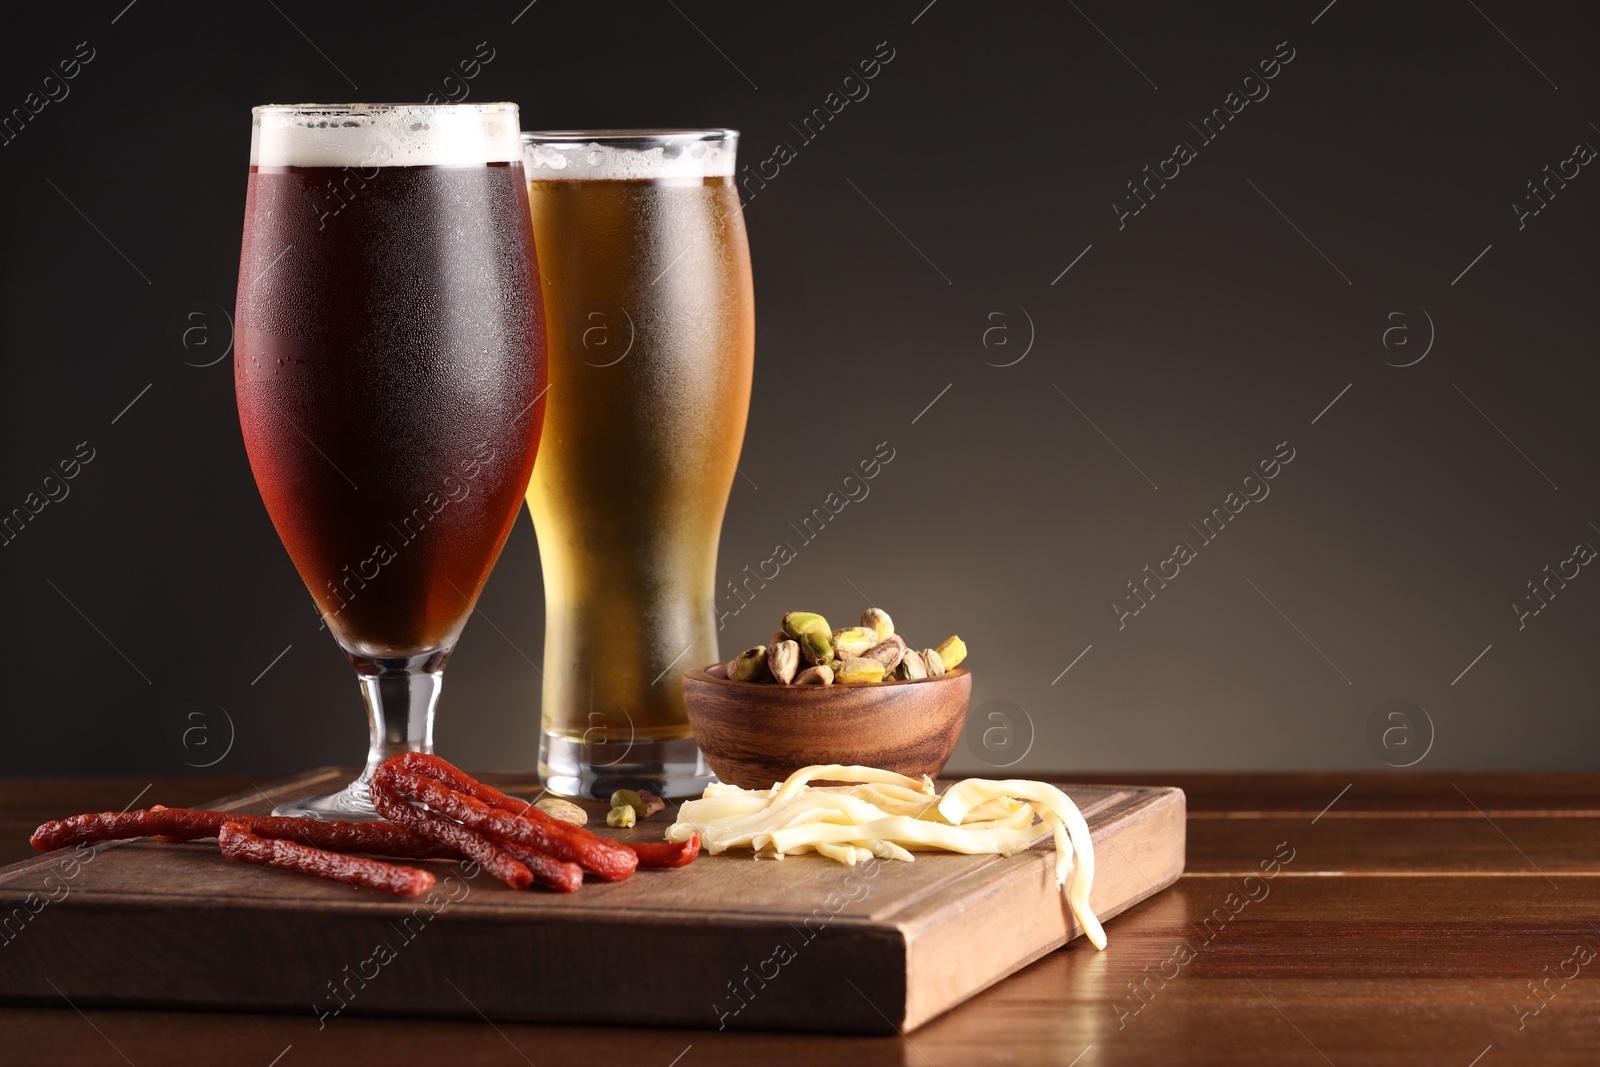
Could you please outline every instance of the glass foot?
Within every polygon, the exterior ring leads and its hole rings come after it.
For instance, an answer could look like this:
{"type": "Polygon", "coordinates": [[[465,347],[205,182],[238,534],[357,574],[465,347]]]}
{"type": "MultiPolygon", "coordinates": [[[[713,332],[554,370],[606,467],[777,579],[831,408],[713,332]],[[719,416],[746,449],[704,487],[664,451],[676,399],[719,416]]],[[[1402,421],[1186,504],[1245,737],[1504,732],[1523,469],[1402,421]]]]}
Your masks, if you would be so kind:
{"type": "Polygon", "coordinates": [[[546,790],[558,796],[607,799],[615,790],[646,788],[665,798],[698,798],[707,786],[717,780],[692,738],[658,741],[634,741],[620,755],[614,750],[625,747],[617,743],[591,744],[548,731],[541,731],[539,773],[546,790]]]}
{"type": "Polygon", "coordinates": [[[356,670],[367,706],[371,741],[364,773],[340,791],[283,803],[273,810],[275,816],[311,818],[327,821],[373,821],[382,818],[373,807],[369,784],[378,767],[391,756],[407,752],[432,753],[432,726],[436,702],[442,685],[442,669],[451,649],[445,648],[410,657],[375,659],[345,650],[356,670]]]}
{"type": "Polygon", "coordinates": [[[374,821],[382,819],[372,805],[367,776],[363,775],[339,791],[304,798],[278,805],[271,813],[275,816],[310,818],[325,821],[374,821]]]}

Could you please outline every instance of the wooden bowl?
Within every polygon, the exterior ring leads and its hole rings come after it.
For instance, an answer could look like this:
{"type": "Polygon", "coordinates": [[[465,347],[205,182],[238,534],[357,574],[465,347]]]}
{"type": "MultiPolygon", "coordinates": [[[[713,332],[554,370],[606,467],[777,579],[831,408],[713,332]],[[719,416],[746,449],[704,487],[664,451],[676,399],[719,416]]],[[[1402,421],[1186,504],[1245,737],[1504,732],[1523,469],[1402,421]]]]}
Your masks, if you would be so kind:
{"type": "Polygon", "coordinates": [[[720,781],[745,788],[766,789],[803,767],[818,764],[867,765],[916,777],[925,774],[936,778],[958,743],[968,709],[971,687],[970,671],[958,668],[934,679],[873,684],[795,685],[739,682],[713,677],[698,669],[683,673],[687,715],[700,748],[720,781]]]}

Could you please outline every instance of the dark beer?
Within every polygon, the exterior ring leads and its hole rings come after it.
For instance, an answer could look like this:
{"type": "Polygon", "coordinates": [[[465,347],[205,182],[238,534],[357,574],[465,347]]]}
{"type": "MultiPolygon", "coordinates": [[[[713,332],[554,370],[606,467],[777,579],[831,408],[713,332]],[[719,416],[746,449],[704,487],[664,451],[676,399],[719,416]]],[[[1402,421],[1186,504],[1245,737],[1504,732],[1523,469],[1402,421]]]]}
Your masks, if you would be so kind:
{"type": "Polygon", "coordinates": [[[342,818],[372,816],[367,784],[379,761],[400,751],[431,751],[433,714],[445,664],[512,525],[532,468],[541,428],[545,374],[543,319],[513,104],[474,105],[314,105],[257,107],[247,194],[235,334],[236,397],[248,457],[268,513],[326,624],[356,669],[368,707],[372,737],[365,774],[343,791],[281,807],[279,813],[342,818]]]}
{"type": "Polygon", "coordinates": [[[236,335],[237,398],[250,464],[278,533],[333,633],[347,649],[373,656],[411,655],[452,645],[508,533],[532,466],[542,415],[542,339],[521,165],[517,162],[475,166],[384,167],[358,186],[345,168],[253,168],[249,180],[236,335]],[[343,195],[336,215],[326,214],[330,195],[343,195]]]}

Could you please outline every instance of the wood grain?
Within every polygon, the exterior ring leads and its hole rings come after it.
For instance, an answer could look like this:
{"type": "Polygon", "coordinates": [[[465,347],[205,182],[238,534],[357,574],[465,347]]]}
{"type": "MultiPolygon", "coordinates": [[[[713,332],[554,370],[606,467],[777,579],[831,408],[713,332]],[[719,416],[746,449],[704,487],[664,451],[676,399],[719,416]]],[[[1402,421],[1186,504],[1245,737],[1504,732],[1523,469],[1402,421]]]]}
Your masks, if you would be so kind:
{"type": "MultiPolygon", "coordinates": [[[[1502,811],[1543,818],[1580,840],[1600,807],[1600,775],[1364,775],[1328,814],[1311,821],[1354,776],[1127,774],[1117,780],[1171,782],[1190,793],[1190,866],[1205,868],[1117,919],[1107,952],[1055,951],[906,1037],[861,1037],[643,1027],[615,1028],[340,1016],[321,1029],[313,1016],[88,1009],[81,1015],[58,999],[53,1007],[0,1008],[0,1064],[124,1064],[235,1064],[263,1066],[289,1047],[279,1067],[387,1060],[551,1067],[606,1062],[685,1067],[743,1064],[1046,1065],[1283,1065],[1500,1067],[1525,1064],[1592,1065],[1600,1044],[1600,959],[1551,995],[1538,1015],[1518,1017],[1534,1003],[1528,987],[1562,964],[1577,941],[1600,949],[1600,876],[1556,875],[1554,889],[1507,847],[1494,868],[1433,875],[1376,872],[1405,854],[1386,840],[1343,839],[1378,852],[1335,851],[1322,835],[1348,804],[1394,817],[1396,833],[1447,858],[1462,805],[1452,780],[1499,822],[1502,811]],[[1128,982],[1141,982],[1207,919],[1260,860],[1254,849],[1195,832],[1208,822],[1246,823],[1299,815],[1282,826],[1296,852],[1262,898],[1241,909],[1136,1015],[1127,1016],[1128,982]],[[1339,863],[1367,870],[1358,876],[1338,874],[1339,863]]],[[[73,799],[101,794],[98,782],[56,782],[66,810],[107,806],[73,799]]],[[[31,783],[0,782],[0,823],[27,804],[31,783]]],[[[529,996],[551,980],[538,962],[529,961],[529,996]]],[[[170,781],[153,792],[175,793],[183,784],[170,781]]]]}
{"type": "Polygon", "coordinates": [[[1277,817],[1313,817],[1326,810],[1329,818],[1380,816],[1426,818],[1483,812],[1492,817],[1514,812],[1544,815],[1600,815],[1600,776],[1591,773],[1549,772],[1519,774],[1470,772],[1439,773],[1255,772],[1247,774],[1123,771],[1070,774],[1073,780],[1091,783],[1162,784],[1185,790],[1190,818],[1251,819],[1277,817]]]}

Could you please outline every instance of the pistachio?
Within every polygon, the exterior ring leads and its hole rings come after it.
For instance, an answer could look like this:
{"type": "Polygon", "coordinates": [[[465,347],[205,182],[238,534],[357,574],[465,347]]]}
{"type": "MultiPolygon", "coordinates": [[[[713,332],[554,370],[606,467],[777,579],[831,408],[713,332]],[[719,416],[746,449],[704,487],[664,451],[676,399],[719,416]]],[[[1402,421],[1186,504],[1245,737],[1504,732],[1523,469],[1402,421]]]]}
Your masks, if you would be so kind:
{"type": "Polygon", "coordinates": [[[916,649],[897,629],[887,611],[873,606],[860,614],[860,625],[831,629],[823,614],[800,611],[784,613],[780,630],[774,632],[768,644],[750,649],[725,665],[713,665],[707,672],[719,677],[719,666],[729,678],[742,681],[775,681],[782,684],[868,683],[889,680],[922,680],[941,676],[962,664],[969,654],[965,642],[958,636],[950,636],[933,648],[916,649]]]}
{"type": "Polygon", "coordinates": [[[617,790],[610,796],[610,807],[614,809],[624,807],[634,808],[636,815],[642,816],[646,814],[645,809],[645,804],[639,793],[633,790],[617,790]]]}
{"type": "Polygon", "coordinates": [[[767,666],[767,646],[758,645],[744,651],[729,665],[729,676],[735,680],[748,682],[759,681],[767,666]]]}
{"type": "Polygon", "coordinates": [[[832,668],[825,664],[816,664],[798,673],[794,679],[794,685],[831,685],[834,680],[834,674],[832,668]]]}
{"type": "Polygon", "coordinates": [[[905,680],[923,680],[929,676],[928,669],[921,653],[911,649],[906,649],[902,658],[896,669],[896,677],[905,680]]]}
{"type": "Polygon", "coordinates": [[[634,826],[637,820],[637,811],[631,806],[613,807],[607,814],[606,822],[608,827],[619,828],[626,828],[634,826]]]}
{"type": "Polygon", "coordinates": [[[836,681],[843,683],[874,683],[881,682],[885,675],[884,665],[877,660],[857,657],[846,659],[836,675],[836,681]]]}
{"type": "Polygon", "coordinates": [[[884,665],[886,677],[894,673],[907,650],[903,639],[893,634],[864,653],[862,657],[876,660],[884,665]]]}
{"type": "Polygon", "coordinates": [[[793,640],[783,639],[771,646],[768,651],[768,667],[773,677],[780,683],[789,684],[793,682],[798,668],[800,653],[800,645],[793,640]]]}
{"type": "Polygon", "coordinates": [[[873,630],[865,627],[847,627],[832,631],[832,647],[835,655],[842,659],[857,658],[879,642],[873,630]]]}
{"type": "Polygon", "coordinates": [[[706,674],[714,678],[728,678],[728,664],[723,662],[719,662],[713,664],[706,668],[706,674]]]}
{"type": "Polygon", "coordinates": [[[862,614],[860,621],[862,627],[872,629],[876,635],[877,643],[880,644],[895,633],[893,622],[888,613],[878,608],[870,608],[862,614]]]}
{"type": "Polygon", "coordinates": [[[665,809],[665,803],[660,797],[648,790],[617,790],[611,795],[610,802],[612,808],[628,807],[633,809],[638,818],[647,818],[651,815],[665,809]]]}
{"type": "Polygon", "coordinates": [[[967,655],[967,648],[963,640],[958,636],[950,636],[936,646],[936,650],[939,654],[944,667],[948,670],[958,667],[967,655]]]}
{"type": "Polygon", "coordinates": [[[534,806],[552,818],[562,822],[577,826],[585,826],[587,822],[587,814],[582,808],[566,800],[553,797],[545,797],[536,802],[534,806]]]}
{"type": "Polygon", "coordinates": [[[807,663],[815,665],[830,665],[835,658],[831,642],[831,634],[814,631],[808,631],[796,638],[801,654],[807,663]]]}
{"type": "Polygon", "coordinates": [[[804,633],[815,632],[827,637],[831,636],[832,631],[824,617],[816,613],[804,612],[788,612],[783,618],[782,625],[785,632],[792,638],[798,640],[804,633]]]}

